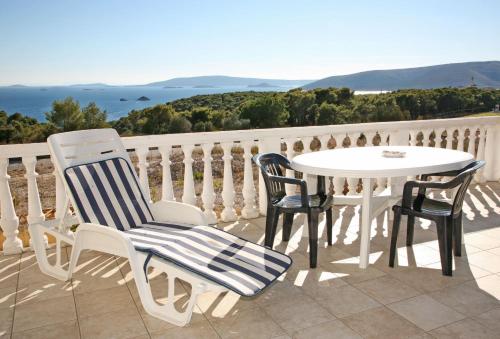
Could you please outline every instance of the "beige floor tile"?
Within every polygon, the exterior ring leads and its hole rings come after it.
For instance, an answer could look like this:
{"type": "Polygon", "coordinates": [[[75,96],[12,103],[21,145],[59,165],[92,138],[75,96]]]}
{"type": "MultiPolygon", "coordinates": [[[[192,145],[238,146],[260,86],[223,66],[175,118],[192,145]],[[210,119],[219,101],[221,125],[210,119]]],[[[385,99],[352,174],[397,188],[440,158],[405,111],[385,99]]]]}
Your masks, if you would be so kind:
{"type": "Polygon", "coordinates": [[[487,251],[483,251],[471,255],[467,257],[468,262],[476,266],[493,273],[500,273],[500,257],[494,254],[487,251]]]}
{"type": "Polygon", "coordinates": [[[487,327],[498,332],[500,332],[500,307],[491,310],[482,314],[478,315],[474,317],[473,318],[482,325],[487,327]]]}
{"type": "MultiPolygon", "coordinates": [[[[436,291],[451,286],[456,285],[464,281],[455,277],[443,276],[441,271],[440,264],[435,264],[435,266],[431,267],[432,264],[426,267],[403,267],[397,266],[388,273],[395,278],[403,282],[417,290],[426,293],[436,291]]],[[[466,280],[465,281],[470,280],[470,278],[466,280]]]]}
{"type": "Polygon", "coordinates": [[[301,296],[285,301],[264,306],[263,308],[269,316],[289,334],[292,334],[296,331],[323,323],[324,322],[336,319],[330,313],[311,298],[307,296],[301,296]]]}
{"type": "Polygon", "coordinates": [[[172,338],[179,339],[188,339],[207,338],[205,339],[220,338],[210,324],[206,321],[203,322],[199,322],[192,324],[192,323],[184,327],[174,327],[170,329],[157,332],[151,333],[151,339],[168,339],[172,338]]]}
{"type": "Polygon", "coordinates": [[[323,297],[316,299],[319,304],[329,310],[334,315],[339,318],[342,318],[362,311],[380,306],[378,302],[373,299],[359,290],[349,285],[345,285],[331,290],[331,294],[327,297],[323,297]]]}
{"type": "Polygon", "coordinates": [[[73,320],[67,322],[54,324],[33,329],[21,332],[14,332],[12,336],[13,339],[31,339],[29,338],[37,339],[42,337],[45,339],[70,339],[74,338],[75,339],[80,338],[79,327],[77,321],[73,320]]]}
{"type": "Polygon", "coordinates": [[[490,275],[476,280],[476,283],[479,288],[485,292],[500,300],[500,276],[494,275],[490,275]]]}
{"type": "Polygon", "coordinates": [[[0,291],[0,310],[6,308],[11,308],[15,305],[16,293],[16,288],[17,287],[13,286],[11,287],[1,288],[0,291]]]}
{"type": "Polygon", "coordinates": [[[498,247],[500,247],[500,239],[491,237],[481,233],[482,232],[475,232],[473,233],[469,233],[464,236],[466,245],[467,244],[469,244],[482,250],[487,250],[492,249],[498,247]]]}
{"type": "Polygon", "coordinates": [[[498,332],[489,329],[474,321],[470,319],[465,319],[449,325],[441,327],[430,332],[431,334],[437,338],[464,339],[468,338],[481,339],[495,339],[499,337],[498,332]]]}
{"type": "Polygon", "coordinates": [[[57,279],[43,273],[40,270],[37,263],[32,264],[27,266],[23,268],[19,271],[19,278],[18,287],[19,289],[24,288],[30,285],[38,284],[44,286],[42,285],[55,284],[60,283],[60,280],[57,279]]]}
{"type": "Polygon", "coordinates": [[[134,302],[127,287],[123,286],[124,287],[116,287],[103,290],[98,290],[81,294],[75,295],[75,300],[79,317],[85,317],[114,311],[118,309],[130,308],[137,309],[134,302]]]}
{"type": "Polygon", "coordinates": [[[16,288],[18,284],[19,271],[14,267],[13,267],[0,273],[0,289],[8,288],[12,288],[12,287],[16,288]]]}
{"type": "MultiPolygon", "coordinates": [[[[469,244],[462,244],[462,256],[464,256],[468,255],[482,251],[482,249],[480,249],[469,244]]],[[[421,244],[430,247],[437,251],[439,251],[439,245],[437,240],[433,240],[435,241],[426,242],[421,244]]],[[[440,260],[439,256],[438,255],[438,260],[440,260]]]]}
{"type": "Polygon", "coordinates": [[[285,333],[281,327],[275,322],[259,307],[254,307],[231,315],[221,319],[212,320],[210,321],[212,325],[221,338],[270,338],[281,335],[285,333]]]}
{"type": "Polygon", "coordinates": [[[500,247],[496,247],[498,248],[494,248],[487,251],[491,253],[492,253],[498,256],[500,256],[500,247]]]}
{"type": "Polygon", "coordinates": [[[197,304],[198,307],[205,316],[210,319],[224,318],[225,317],[245,309],[256,307],[257,304],[254,298],[244,298],[233,292],[222,293],[214,292],[209,292],[203,294],[198,297],[197,304]]]}
{"type": "Polygon", "coordinates": [[[105,339],[112,338],[132,338],[144,335],[147,335],[147,331],[137,310],[130,308],[125,308],[127,309],[117,310],[109,313],[80,318],[79,321],[82,338],[89,338],[96,339],[101,338],[105,339]]]}
{"type": "Polygon", "coordinates": [[[300,271],[295,277],[287,276],[295,286],[300,287],[303,292],[310,296],[317,298],[329,295],[331,289],[346,285],[348,284],[336,274],[320,267],[316,269],[300,271]]]}
{"type": "Polygon", "coordinates": [[[80,294],[98,290],[107,289],[112,287],[125,286],[125,281],[121,272],[114,258],[109,256],[104,256],[90,257],[90,254],[88,258],[89,259],[79,260],[79,266],[86,265],[85,267],[81,267],[79,271],[74,274],[72,278],[75,294],[80,294]]]}
{"type": "MultiPolygon", "coordinates": [[[[454,257],[453,264],[453,275],[452,279],[454,283],[459,284],[468,281],[477,279],[491,274],[491,272],[487,271],[472,264],[468,262],[468,257],[462,257],[460,258],[454,257]]],[[[425,268],[434,270],[441,273],[441,262],[437,262],[432,264],[425,266],[425,268]]]]}
{"type": "Polygon", "coordinates": [[[0,337],[4,336],[8,337],[11,332],[13,323],[14,313],[14,308],[2,308],[4,309],[0,309],[0,337]]]}
{"type": "Polygon", "coordinates": [[[71,321],[76,319],[76,314],[74,302],[72,295],[67,297],[55,298],[29,304],[16,306],[15,312],[13,332],[18,332],[43,326],[71,321]]]}
{"type": "Polygon", "coordinates": [[[384,307],[380,307],[364,311],[350,316],[342,320],[345,324],[358,333],[364,338],[370,339],[381,338],[392,339],[407,338],[421,334],[423,331],[399,315],[384,307]]]}
{"type": "Polygon", "coordinates": [[[453,308],[455,310],[469,317],[483,313],[500,305],[499,301],[494,297],[483,292],[477,285],[475,281],[465,283],[455,286],[431,293],[430,296],[434,299],[443,304],[453,308]]]}
{"type": "Polygon", "coordinates": [[[359,259],[357,258],[349,262],[346,260],[338,261],[332,264],[325,266],[322,265],[323,268],[328,271],[336,274],[340,277],[346,282],[353,284],[364,281],[372,279],[386,275],[386,273],[372,266],[367,267],[369,268],[363,269],[359,268],[359,259]]]}
{"type": "Polygon", "coordinates": [[[408,266],[421,267],[435,262],[440,261],[440,256],[439,251],[428,246],[421,244],[415,244],[410,247],[402,247],[398,249],[398,255],[406,256],[406,261],[408,264],[408,266]]]}
{"type": "Polygon", "coordinates": [[[271,286],[267,289],[260,295],[255,297],[255,302],[259,305],[264,305],[276,303],[290,299],[304,294],[301,288],[295,285],[287,279],[282,280],[284,281],[278,281],[271,286]]]}
{"type": "Polygon", "coordinates": [[[353,285],[382,304],[387,304],[410,298],[420,294],[420,292],[400,281],[390,276],[385,276],[363,282],[353,285]]]}
{"type": "Polygon", "coordinates": [[[389,308],[411,322],[415,324],[419,327],[427,331],[440,327],[465,318],[463,315],[444,305],[438,302],[432,298],[426,295],[422,295],[416,297],[391,304],[388,305],[389,308]]]}
{"type": "Polygon", "coordinates": [[[56,281],[58,282],[44,283],[40,283],[30,284],[25,286],[18,289],[17,294],[16,305],[20,305],[32,303],[50,299],[54,298],[65,297],[73,297],[72,286],[71,282],[66,282],[56,281]]]}
{"type": "Polygon", "coordinates": [[[359,339],[363,338],[360,336],[341,321],[339,320],[335,320],[326,322],[298,331],[293,334],[293,339],[309,339],[313,338],[318,339],[327,339],[331,338],[342,339],[359,339]]]}

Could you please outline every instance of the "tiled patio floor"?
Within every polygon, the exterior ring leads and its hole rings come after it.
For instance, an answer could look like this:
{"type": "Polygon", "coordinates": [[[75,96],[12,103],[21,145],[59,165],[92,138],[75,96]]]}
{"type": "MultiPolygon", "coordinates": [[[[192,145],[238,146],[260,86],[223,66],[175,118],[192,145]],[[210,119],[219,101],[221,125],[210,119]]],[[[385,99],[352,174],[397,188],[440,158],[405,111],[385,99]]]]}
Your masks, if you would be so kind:
{"type": "MultiPolygon", "coordinates": [[[[293,268],[264,294],[252,300],[243,300],[231,293],[223,295],[207,294],[202,297],[189,327],[179,328],[146,315],[141,305],[126,261],[98,253],[87,252],[80,258],[78,271],[70,282],[61,282],[40,273],[33,252],[12,256],[0,256],[0,336],[19,338],[153,338],[366,338],[500,338],[500,186],[497,182],[485,185],[471,187],[464,209],[465,244],[462,258],[455,258],[454,277],[442,277],[434,227],[425,222],[417,222],[414,248],[404,248],[405,227],[400,230],[399,267],[392,269],[388,267],[388,230],[385,216],[379,217],[373,225],[370,267],[365,270],[358,269],[359,238],[357,209],[340,208],[340,218],[335,218],[334,234],[337,242],[331,248],[325,245],[324,221],[319,225],[323,236],[319,253],[319,268],[312,270],[308,268],[307,235],[303,236],[303,217],[297,217],[294,223],[293,236],[288,244],[281,243],[281,233],[277,233],[276,248],[291,255],[294,260],[293,268]]],[[[264,218],[243,221],[218,226],[253,241],[263,242],[264,218]]],[[[160,299],[166,295],[164,276],[156,276],[152,281],[155,295],[160,299]]],[[[189,286],[177,281],[176,292],[179,308],[187,300],[189,286]]]]}

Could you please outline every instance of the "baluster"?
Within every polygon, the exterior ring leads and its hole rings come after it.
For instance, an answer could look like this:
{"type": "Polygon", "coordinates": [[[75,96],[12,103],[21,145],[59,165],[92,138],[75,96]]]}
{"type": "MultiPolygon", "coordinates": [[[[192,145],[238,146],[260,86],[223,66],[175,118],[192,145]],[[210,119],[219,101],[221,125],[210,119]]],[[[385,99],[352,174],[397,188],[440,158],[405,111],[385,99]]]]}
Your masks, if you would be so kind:
{"type": "Polygon", "coordinates": [[[431,139],[431,135],[433,131],[432,129],[428,130],[423,131],[423,146],[430,147],[431,139]]]}
{"type": "Polygon", "coordinates": [[[259,214],[256,205],[255,201],[256,195],[256,191],[253,178],[252,156],[251,149],[254,143],[253,141],[245,141],[242,142],[244,153],[244,175],[243,192],[244,206],[241,212],[243,218],[249,219],[258,217],[259,214]]]}
{"type": "Polygon", "coordinates": [[[171,145],[163,145],[158,147],[161,156],[162,174],[162,188],[161,201],[171,201],[175,200],[174,197],[172,180],[171,173],[171,164],[170,157],[172,150],[171,145]]]}
{"type": "Polygon", "coordinates": [[[235,195],[233,179],[232,170],[232,158],[231,151],[233,144],[232,142],[228,142],[224,143],[220,143],[224,153],[223,158],[224,162],[223,183],[222,197],[223,199],[224,208],[221,214],[221,219],[225,222],[237,220],[237,216],[234,207],[234,203],[235,195]]]}
{"type": "MultiPolygon", "coordinates": [[[[349,177],[347,178],[348,186],[348,195],[354,195],[358,194],[356,191],[359,182],[359,178],[355,178],[349,177]]],[[[355,136],[351,134],[346,135],[350,140],[350,147],[355,148],[353,147],[357,147],[357,142],[358,136],[355,136]]]]}
{"type": "Polygon", "coordinates": [[[469,134],[468,141],[469,139],[467,150],[468,154],[469,152],[474,158],[475,156],[475,145],[476,137],[477,127],[472,127],[470,128],[469,129],[469,134]]]}
{"type": "MultiPolygon", "coordinates": [[[[315,175],[304,174],[304,178],[302,179],[306,180],[309,194],[316,194],[317,192],[317,176],[315,175]]],[[[308,153],[312,151],[311,148],[311,143],[313,139],[313,137],[306,136],[308,137],[302,137],[302,141],[304,149],[303,150],[303,154],[308,153]]]]}
{"type": "Polygon", "coordinates": [[[184,181],[182,201],[187,204],[196,205],[196,199],[194,182],[192,165],[193,163],[192,153],[195,145],[183,145],[182,148],[184,155],[184,161],[183,159],[184,167],[184,181]]]}
{"type": "Polygon", "coordinates": [[[412,130],[409,132],[410,136],[410,146],[417,146],[417,141],[418,143],[417,138],[418,132],[414,130],[412,130]]]}
{"type": "Polygon", "coordinates": [[[446,149],[448,149],[452,150],[453,149],[454,131],[456,131],[452,128],[446,130],[447,135],[446,138],[446,149]]]}
{"type": "MultiPolygon", "coordinates": [[[[28,203],[28,214],[27,218],[28,224],[33,224],[45,221],[45,217],[43,213],[36,178],[38,177],[38,173],[36,171],[36,165],[37,161],[36,156],[29,156],[21,158],[26,170],[25,178],[27,179],[28,203]]],[[[45,246],[48,247],[48,240],[46,236],[44,236],[45,246]]]]}
{"type": "Polygon", "coordinates": [[[462,126],[462,128],[458,128],[458,132],[457,141],[458,141],[457,146],[457,150],[460,151],[464,151],[464,136],[465,130],[462,126]]]}
{"type": "MultiPolygon", "coordinates": [[[[286,153],[289,161],[293,161],[292,160],[295,154],[294,147],[296,139],[296,138],[285,139],[284,141],[286,145],[287,149],[286,153]]],[[[289,195],[294,195],[296,190],[296,185],[286,184],[285,186],[286,194],[289,195]]],[[[286,176],[289,177],[293,177],[295,176],[295,172],[293,170],[287,169],[286,170],[286,176]]]]}
{"type": "Polygon", "coordinates": [[[151,202],[151,197],[147,171],[149,164],[147,161],[147,156],[149,152],[148,147],[139,147],[135,150],[138,157],[139,176],[139,180],[142,188],[145,194],[145,199],[151,202]]]}
{"type": "MultiPolygon", "coordinates": [[[[385,190],[388,180],[388,178],[384,177],[380,177],[376,179],[377,187],[376,189],[376,193],[379,193],[385,190]]],[[[379,146],[385,146],[387,143],[387,132],[381,131],[378,132],[378,133],[380,137],[380,141],[379,146]]]]}
{"type": "Polygon", "coordinates": [[[210,225],[211,224],[215,224],[217,220],[217,216],[214,210],[215,194],[213,184],[212,161],[212,155],[213,143],[208,143],[202,145],[204,156],[204,162],[203,187],[202,196],[201,194],[204,209],[204,213],[210,225]]]}
{"type": "MultiPolygon", "coordinates": [[[[480,132],[479,137],[479,142],[477,155],[476,159],[479,160],[484,160],[485,156],[485,136],[486,130],[485,126],[480,126],[479,128],[480,132]]],[[[475,177],[475,181],[479,183],[485,183],[485,179],[483,175],[483,172],[484,168],[480,168],[476,173],[475,177]]]]}
{"type": "Polygon", "coordinates": [[[19,220],[15,212],[13,200],[10,189],[9,182],[10,177],[7,172],[9,161],[7,158],[0,158],[0,210],[1,214],[0,219],[0,223],[5,239],[3,245],[3,253],[7,255],[12,254],[21,253],[23,248],[22,242],[18,235],[19,220]]]}
{"type": "MultiPolygon", "coordinates": [[[[345,184],[345,179],[344,177],[340,177],[336,176],[338,177],[333,177],[334,193],[336,195],[344,195],[343,190],[344,192],[345,184]]],[[[339,149],[343,147],[342,146],[344,136],[342,135],[335,135],[334,138],[336,142],[336,144],[335,149],[339,149]]]]}
{"type": "Polygon", "coordinates": [[[445,129],[441,128],[441,129],[436,130],[435,141],[435,147],[438,148],[442,148],[443,136],[443,132],[444,134],[445,129]]]}

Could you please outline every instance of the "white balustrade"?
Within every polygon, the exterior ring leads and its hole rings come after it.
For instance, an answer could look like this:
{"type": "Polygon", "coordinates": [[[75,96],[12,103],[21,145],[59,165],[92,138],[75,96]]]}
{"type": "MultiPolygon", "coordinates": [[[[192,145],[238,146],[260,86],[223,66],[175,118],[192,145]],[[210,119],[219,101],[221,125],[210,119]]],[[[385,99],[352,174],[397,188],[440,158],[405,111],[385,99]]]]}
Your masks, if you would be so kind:
{"type": "Polygon", "coordinates": [[[0,219],[0,223],[5,239],[3,245],[3,250],[4,254],[14,254],[22,252],[23,246],[21,239],[18,238],[18,233],[19,219],[15,212],[14,203],[11,193],[9,183],[10,177],[7,172],[8,168],[9,160],[8,158],[0,158],[0,211],[1,215],[0,219]]]}
{"type": "Polygon", "coordinates": [[[241,213],[243,218],[250,219],[258,217],[259,213],[256,207],[255,199],[256,197],[256,192],[254,183],[253,178],[252,155],[251,150],[254,143],[253,141],[246,141],[242,143],[244,154],[244,180],[242,192],[244,201],[244,205],[241,213]]]}
{"type": "MultiPolygon", "coordinates": [[[[201,145],[204,154],[203,189],[201,196],[202,207],[207,218],[211,223],[216,223],[214,185],[211,154],[214,144],[220,144],[224,152],[223,181],[222,193],[223,209],[220,217],[224,221],[234,221],[237,217],[236,212],[231,150],[236,142],[243,148],[243,171],[238,170],[243,176],[243,203],[241,207],[241,218],[252,218],[266,213],[267,204],[264,184],[259,173],[259,201],[256,207],[256,188],[253,181],[253,170],[251,160],[251,148],[257,144],[260,152],[280,152],[281,143],[286,143],[286,155],[291,159],[295,154],[293,149],[296,141],[301,140],[304,145],[304,152],[309,152],[311,143],[315,137],[319,139],[322,150],[327,149],[330,138],[336,139],[336,148],[342,147],[345,136],[351,138],[351,147],[355,147],[358,137],[363,133],[367,138],[366,146],[373,145],[373,140],[378,133],[381,140],[379,145],[395,145],[416,145],[418,134],[423,133],[423,145],[429,146],[431,132],[435,132],[435,147],[441,147],[442,135],[446,131],[445,147],[451,149],[455,143],[458,150],[464,150],[465,130],[470,130],[468,147],[465,151],[475,153],[477,159],[483,159],[487,162],[483,170],[479,171],[475,179],[479,182],[500,180],[500,153],[497,148],[500,143],[500,117],[476,117],[466,118],[337,125],[255,130],[139,136],[122,138],[127,149],[134,149],[138,157],[139,179],[147,199],[151,199],[148,176],[150,149],[157,147],[161,157],[162,173],[161,200],[174,200],[170,157],[174,146],[184,152],[184,183],[182,200],[191,204],[197,204],[194,186],[193,167],[193,155],[196,145],[201,145]],[[457,141],[454,141],[454,132],[458,130],[457,141]]],[[[10,178],[8,174],[9,159],[21,158],[26,170],[27,193],[28,197],[27,212],[28,223],[50,223],[44,218],[40,196],[45,196],[45,192],[40,192],[39,179],[35,169],[38,157],[49,155],[47,143],[19,145],[0,145],[0,226],[6,239],[2,245],[6,254],[18,253],[22,251],[22,243],[18,236],[19,218],[16,214],[15,203],[10,186],[10,178]]],[[[56,197],[56,219],[64,222],[58,223],[64,227],[74,222],[74,218],[68,208],[68,199],[60,178],[56,175],[55,185],[56,197]]],[[[338,196],[343,195],[345,178],[333,178],[334,194],[338,196]]],[[[387,178],[379,178],[377,182],[377,192],[387,185],[387,178]]],[[[358,183],[357,179],[349,181],[350,194],[354,193],[358,183]]],[[[312,191],[316,190],[315,180],[310,177],[312,191]]],[[[286,188],[289,194],[293,193],[294,187],[286,188]]],[[[293,176],[294,172],[289,170],[286,175],[293,176]]],[[[357,198],[348,196],[344,199],[357,198]]]]}
{"type": "Polygon", "coordinates": [[[221,144],[224,153],[223,157],[224,163],[224,170],[223,185],[222,196],[223,200],[224,208],[221,214],[222,221],[227,222],[236,220],[237,218],[236,212],[234,208],[234,204],[235,194],[232,171],[232,159],[231,150],[233,146],[233,142],[226,142],[221,144]]]}
{"type": "Polygon", "coordinates": [[[171,174],[171,170],[170,166],[171,166],[170,156],[172,152],[172,148],[171,145],[163,145],[158,147],[160,154],[161,158],[162,172],[162,182],[161,201],[171,201],[175,200],[174,196],[172,180],[171,174]]]}
{"type": "Polygon", "coordinates": [[[140,184],[146,196],[145,198],[149,201],[151,201],[151,197],[149,183],[148,174],[147,172],[149,164],[147,160],[147,157],[149,153],[149,148],[146,146],[142,146],[135,149],[138,158],[139,178],[140,184]]]}
{"type": "Polygon", "coordinates": [[[182,201],[187,204],[196,205],[196,199],[194,182],[193,173],[193,167],[192,169],[193,161],[192,154],[194,149],[194,145],[189,144],[187,145],[183,145],[182,149],[184,154],[184,161],[183,159],[184,167],[184,181],[182,201]]]}
{"type": "MultiPolygon", "coordinates": [[[[295,154],[294,147],[296,140],[296,138],[289,138],[284,141],[286,145],[287,150],[286,153],[288,160],[292,160],[295,154]]],[[[296,185],[287,184],[286,183],[285,188],[287,195],[291,195],[295,194],[296,189],[296,185]]],[[[294,177],[295,176],[295,172],[293,170],[287,169],[286,170],[286,176],[290,177],[294,177]]]]}
{"type": "Polygon", "coordinates": [[[215,224],[217,220],[217,216],[214,210],[215,194],[213,185],[212,162],[212,155],[213,143],[206,143],[202,145],[202,149],[204,154],[204,158],[203,189],[201,197],[202,197],[204,212],[208,222],[211,224],[215,224]]]}

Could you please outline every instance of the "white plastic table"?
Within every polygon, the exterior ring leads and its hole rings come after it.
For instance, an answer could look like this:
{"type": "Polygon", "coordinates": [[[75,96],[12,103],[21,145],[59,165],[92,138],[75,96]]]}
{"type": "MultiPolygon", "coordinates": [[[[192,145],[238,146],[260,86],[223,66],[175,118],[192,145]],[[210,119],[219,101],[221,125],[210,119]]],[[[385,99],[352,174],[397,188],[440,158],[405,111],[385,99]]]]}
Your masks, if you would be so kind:
{"type": "MultiPolygon", "coordinates": [[[[368,268],[370,247],[370,237],[373,203],[377,198],[373,193],[374,182],[376,178],[385,177],[404,177],[422,174],[456,170],[461,169],[473,161],[473,156],[469,153],[453,150],[439,148],[407,146],[377,146],[373,147],[359,147],[338,149],[314,152],[299,155],[292,160],[291,167],[295,170],[311,175],[317,175],[331,177],[361,178],[363,183],[361,219],[360,259],[359,268],[368,268]],[[381,155],[384,150],[405,152],[407,156],[400,158],[388,158],[381,155]]],[[[393,185],[385,199],[378,199],[386,203],[381,207],[387,208],[389,203],[393,203],[398,200],[402,192],[402,187],[393,185]]]]}

